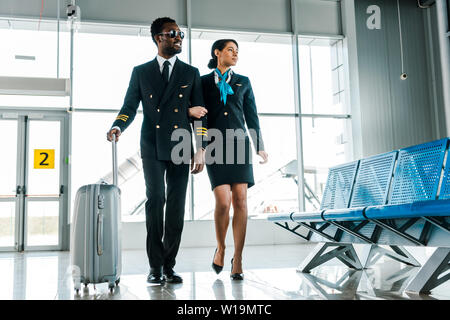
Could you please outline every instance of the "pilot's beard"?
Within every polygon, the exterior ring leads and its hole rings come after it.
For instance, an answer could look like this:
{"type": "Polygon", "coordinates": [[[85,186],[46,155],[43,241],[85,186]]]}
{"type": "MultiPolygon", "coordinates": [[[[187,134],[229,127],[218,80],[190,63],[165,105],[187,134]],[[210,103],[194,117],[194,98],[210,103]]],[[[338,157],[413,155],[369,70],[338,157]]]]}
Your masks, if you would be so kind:
{"type": "Polygon", "coordinates": [[[179,48],[181,49],[177,49],[173,47],[169,47],[164,49],[164,52],[166,55],[173,56],[182,52],[182,47],[179,48]]]}

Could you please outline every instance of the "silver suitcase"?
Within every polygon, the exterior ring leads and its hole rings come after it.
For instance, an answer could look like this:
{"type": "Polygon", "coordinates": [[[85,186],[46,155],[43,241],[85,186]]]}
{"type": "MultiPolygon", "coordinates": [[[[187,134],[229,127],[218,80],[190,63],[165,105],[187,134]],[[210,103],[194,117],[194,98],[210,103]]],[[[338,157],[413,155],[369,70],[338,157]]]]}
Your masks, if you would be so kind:
{"type": "Polygon", "coordinates": [[[121,209],[120,190],[117,186],[117,155],[115,137],[113,137],[113,184],[93,184],[82,186],[77,192],[74,207],[72,226],[70,251],[74,288],[78,294],[82,283],[86,286],[90,283],[94,284],[108,282],[109,288],[112,294],[115,286],[119,284],[122,266],[121,261],[121,209]]]}

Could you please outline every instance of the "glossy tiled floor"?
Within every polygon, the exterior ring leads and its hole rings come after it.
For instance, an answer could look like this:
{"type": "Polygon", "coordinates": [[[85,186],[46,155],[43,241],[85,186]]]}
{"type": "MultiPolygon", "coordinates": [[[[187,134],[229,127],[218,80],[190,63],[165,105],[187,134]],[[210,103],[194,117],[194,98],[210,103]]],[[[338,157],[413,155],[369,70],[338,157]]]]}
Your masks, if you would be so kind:
{"type": "MultiPolygon", "coordinates": [[[[150,285],[146,283],[148,268],[145,251],[139,250],[128,250],[123,252],[123,269],[120,285],[115,290],[114,294],[110,294],[106,284],[90,285],[77,295],[74,292],[69,262],[70,257],[68,252],[0,253],[0,299],[62,299],[66,300],[79,299],[117,299],[126,300],[167,299],[208,300],[212,299],[231,300],[249,300],[298,299],[303,300],[342,299],[450,299],[450,285],[449,281],[432,291],[431,295],[415,295],[404,292],[406,286],[420,268],[408,267],[387,258],[382,258],[374,267],[361,271],[352,271],[336,260],[315,269],[309,275],[296,272],[297,266],[307,255],[315,244],[300,244],[302,245],[247,246],[244,253],[245,281],[231,281],[229,277],[232,248],[228,248],[225,269],[218,277],[210,267],[214,248],[182,248],[179,253],[175,270],[182,275],[185,283],[177,285],[150,285]]],[[[433,251],[422,249],[414,254],[422,264],[433,251]]]]}

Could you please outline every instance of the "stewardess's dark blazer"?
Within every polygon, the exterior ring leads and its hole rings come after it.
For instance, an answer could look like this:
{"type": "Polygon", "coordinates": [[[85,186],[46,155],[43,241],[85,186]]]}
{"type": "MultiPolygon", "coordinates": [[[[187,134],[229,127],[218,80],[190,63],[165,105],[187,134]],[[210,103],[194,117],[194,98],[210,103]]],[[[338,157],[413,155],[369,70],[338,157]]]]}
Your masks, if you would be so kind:
{"type": "Polygon", "coordinates": [[[256,152],[264,150],[264,146],[255,102],[255,99],[249,78],[235,73],[233,73],[229,84],[234,92],[233,96],[228,94],[225,106],[220,99],[220,92],[215,83],[214,71],[201,77],[205,104],[208,111],[208,129],[213,128],[220,130],[225,137],[226,129],[243,129],[246,133],[246,123],[248,128],[254,130],[256,134],[253,141],[256,152]]]}

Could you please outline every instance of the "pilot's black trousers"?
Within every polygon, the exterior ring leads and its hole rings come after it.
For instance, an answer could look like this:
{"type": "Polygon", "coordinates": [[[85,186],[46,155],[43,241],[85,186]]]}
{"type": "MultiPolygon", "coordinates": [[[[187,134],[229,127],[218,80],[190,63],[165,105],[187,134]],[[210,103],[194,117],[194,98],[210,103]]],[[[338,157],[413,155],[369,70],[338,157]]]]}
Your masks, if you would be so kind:
{"type": "Polygon", "coordinates": [[[159,268],[170,269],[174,267],[176,262],[175,259],[179,248],[184,221],[186,193],[189,176],[189,164],[183,164],[177,165],[170,161],[162,161],[150,158],[143,158],[143,168],[146,187],[147,200],[145,206],[147,235],[146,246],[149,263],[151,268],[159,268]]]}

